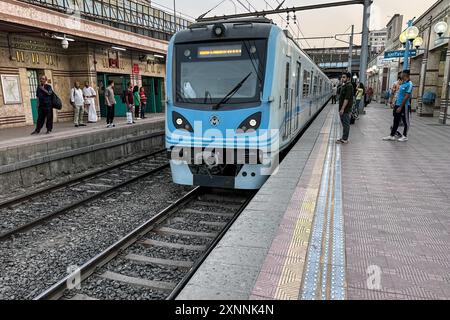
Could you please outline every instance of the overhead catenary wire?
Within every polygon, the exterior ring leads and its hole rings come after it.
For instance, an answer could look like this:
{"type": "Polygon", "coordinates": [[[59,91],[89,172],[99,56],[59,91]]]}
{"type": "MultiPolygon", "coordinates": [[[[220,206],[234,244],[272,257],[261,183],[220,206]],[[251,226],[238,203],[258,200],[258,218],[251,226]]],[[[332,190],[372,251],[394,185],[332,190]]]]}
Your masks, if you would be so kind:
{"type": "MultiPolygon", "coordinates": [[[[305,37],[298,23],[296,25],[299,32],[303,37],[305,37]]],[[[282,4],[284,3],[279,1],[280,0],[275,0],[277,3],[279,8],[282,4]]],[[[265,3],[268,4],[271,9],[274,9],[273,6],[268,3],[267,0],[264,0],[265,3]]],[[[283,18],[281,14],[277,14],[281,17],[281,19],[287,23],[287,20],[284,18],[283,18]]],[[[308,46],[310,48],[312,48],[308,41],[306,39],[305,42],[308,46]]],[[[289,24],[289,28],[294,32],[294,31],[290,25],[289,24]]]]}

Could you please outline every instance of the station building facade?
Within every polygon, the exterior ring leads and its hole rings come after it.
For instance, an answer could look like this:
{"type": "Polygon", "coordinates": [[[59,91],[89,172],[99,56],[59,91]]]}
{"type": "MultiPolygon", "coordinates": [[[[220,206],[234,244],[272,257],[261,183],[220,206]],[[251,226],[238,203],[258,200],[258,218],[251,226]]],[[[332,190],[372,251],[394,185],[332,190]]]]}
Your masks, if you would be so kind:
{"type": "Polygon", "coordinates": [[[2,80],[2,89],[0,93],[0,128],[31,125],[37,121],[37,108],[36,91],[41,75],[46,75],[54,89],[63,102],[63,109],[55,112],[55,122],[73,121],[73,109],[70,103],[70,91],[76,81],[83,85],[85,81],[89,82],[97,92],[97,111],[99,115],[105,115],[104,90],[109,80],[114,80],[117,105],[116,116],[125,116],[125,107],[122,103],[120,97],[130,80],[134,85],[143,86],[149,98],[147,108],[148,112],[163,112],[165,66],[163,61],[140,61],[139,57],[146,56],[142,53],[130,51],[124,52],[115,50],[98,44],[84,43],[79,41],[65,50],[61,48],[60,42],[40,36],[16,35],[0,32],[0,76],[2,80]]]}
{"type": "MultiPolygon", "coordinates": [[[[423,46],[417,50],[417,55],[410,58],[411,79],[414,84],[412,107],[419,116],[436,117],[441,123],[448,122],[450,115],[446,107],[446,102],[445,98],[447,89],[445,85],[450,79],[447,79],[448,71],[450,67],[450,54],[449,41],[445,38],[450,36],[449,31],[440,38],[434,31],[434,26],[441,21],[445,21],[450,24],[450,2],[446,0],[439,0],[418,18],[413,22],[420,30],[420,35],[424,40],[423,46]],[[423,96],[435,98],[423,101],[423,96]],[[426,51],[428,56],[426,59],[426,51]]],[[[389,59],[384,59],[384,52],[404,49],[399,40],[399,35],[406,27],[406,19],[400,15],[395,15],[387,25],[388,38],[385,51],[376,56],[369,64],[368,75],[368,85],[374,88],[376,101],[385,102],[386,91],[390,89],[396,80],[398,74],[403,68],[403,58],[389,59]]]]}
{"type": "Polygon", "coordinates": [[[126,111],[120,97],[129,82],[145,89],[148,99],[147,112],[163,113],[165,92],[164,84],[165,74],[165,56],[167,51],[168,37],[161,36],[157,39],[128,30],[80,17],[75,18],[66,12],[57,12],[44,6],[34,5],[23,1],[9,0],[0,0],[0,129],[5,128],[33,125],[37,119],[37,108],[36,91],[41,74],[46,76],[63,103],[63,110],[54,110],[55,122],[73,121],[73,109],[70,103],[70,91],[75,81],[80,82],[82,86],[87,80],[97,92],[97,113],[105,116],[104,91],[109,80],[114,80],[117,105],[116,116],[124,116],[126,111]],[[68,49],[63,49],[61,39],[64,35],[69,41],[68,49]]]}

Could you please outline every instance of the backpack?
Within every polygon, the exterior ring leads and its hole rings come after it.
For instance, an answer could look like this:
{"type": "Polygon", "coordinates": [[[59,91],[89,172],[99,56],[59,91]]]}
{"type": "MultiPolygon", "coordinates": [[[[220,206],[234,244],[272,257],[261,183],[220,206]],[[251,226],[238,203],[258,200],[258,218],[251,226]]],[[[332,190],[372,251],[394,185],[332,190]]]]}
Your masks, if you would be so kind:
{"type": "Polygon", "coordinates": [[[126,97],[128,93],[128,91],[126,90],[124,91],[123,92],[121,98],[123,103],[126,104],[126,97]]]}

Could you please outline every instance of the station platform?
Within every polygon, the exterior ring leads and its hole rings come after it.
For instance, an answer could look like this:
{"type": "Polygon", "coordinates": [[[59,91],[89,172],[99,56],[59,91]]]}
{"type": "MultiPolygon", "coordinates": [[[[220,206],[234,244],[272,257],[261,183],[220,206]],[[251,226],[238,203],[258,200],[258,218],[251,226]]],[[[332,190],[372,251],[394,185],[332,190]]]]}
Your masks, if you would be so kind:
{"type": "Polygon", "coordinates": [[[135,156],[163,146],[164,142],[165,120],[164,114],[149,114],[146,119],[139,120],[133,125],[126,125],[126,118],[116,118],[116,128],[107,128],[104,120],[94,124],[89,124],[85,127],[75,128],[73,123],[56,123],[52,133],[47,135],[44,128],[39,135],[30,135],[35,127],[25,127],[4,129],[0,130],[0,200],[9,197],[10,193],[19,194],[27,191],[31,188],[37,188],[50,183],[55,179],[69,177],[92,170],[99,169],[103,166],[135,156]]]}
{"type": "MultiPolygon", "coordinates": [[[[130,127],[127,123],[126,118],[119,118],[121,117],[115,119],[116,128],[106,128],[105,120],[103,119],[96,123],[87,123],[86,127],[75,128],[73,122],[63,122],[54,124],[53,132],[47,136],[46,133],[45,124],[39,135],[31,135],[35,128],[34,126],[29,126],[13,128],[0,129],[0,150],[3,150],[9,147],[21,145],[28,145],[43,141],[55,141],[63,138],[87,135],[91,135],[96,133],[130,127]]],[[[164,114],[149,114],[146,119],[138,120],[137,121],[136,125],[165,121],[164,114]]]]}
{"type": "Polygon", "coordinates": [[[372,104],[351,129],[350,144],[338,145],[334,142],[340,137],[341,126],[336,105],[328,105],[306,132],[282,163],[278,174],[271,177],[221,240],[178,297],[183,300],[222,299],[254,300],[277,299],[281,300],[368,299],[450,299],[450,289],[450,126],[438,126],[436,119],[412,117],[409,142],[384,142],[381,138],[388,135],[392,120],[392,110],[384,105],[372,104]]]}

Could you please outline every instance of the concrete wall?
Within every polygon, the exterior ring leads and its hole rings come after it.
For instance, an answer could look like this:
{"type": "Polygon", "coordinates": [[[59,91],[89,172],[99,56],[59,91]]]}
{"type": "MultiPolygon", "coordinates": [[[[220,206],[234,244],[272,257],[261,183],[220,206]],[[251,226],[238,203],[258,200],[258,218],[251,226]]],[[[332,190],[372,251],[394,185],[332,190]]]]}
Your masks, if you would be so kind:
{"type": "Polygon", "coordinates": [[[136,156],[154,149],[161,149],[164,145],[164,135],[160,135],[164,130],[164,121],[141,124],[133,126],[110,130],[96,131],[96,134],[87,134],[36,144],[26,144],[8,148],[0,149],[0,194],[9,193],[57,178],[84,173],[89,170],[98,169],[106,164],[136,156]]]}

